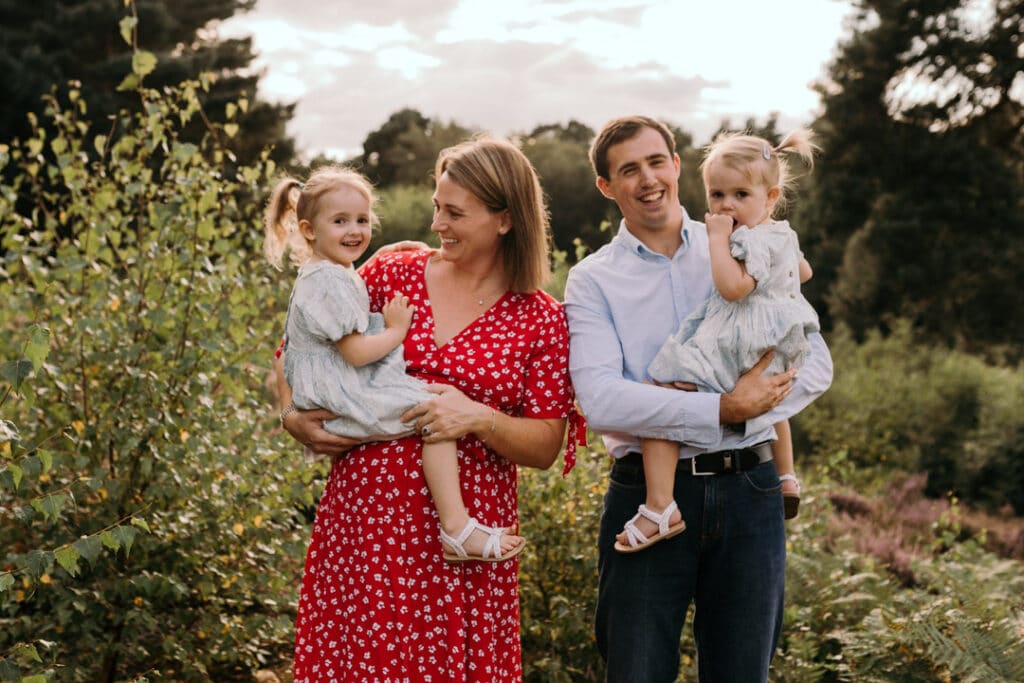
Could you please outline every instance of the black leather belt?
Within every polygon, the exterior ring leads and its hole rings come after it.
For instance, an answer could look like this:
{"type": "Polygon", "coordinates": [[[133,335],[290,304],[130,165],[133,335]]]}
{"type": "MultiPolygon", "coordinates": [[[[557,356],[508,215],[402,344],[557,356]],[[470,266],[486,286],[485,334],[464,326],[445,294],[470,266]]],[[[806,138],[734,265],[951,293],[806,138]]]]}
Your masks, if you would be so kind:
{"type": "MultiPolygon", "coordinates": [[[[771,447],[769,441],[751,447],[703,453],[688,459],[681,459],[677,468],[677,472],[684,472],[693,476],[709,476],[746,471],[772,459],[771,447]]],[[[636,461],[637,465],[642,465],[642,456],[638,453],[630,453],[622,458],[623,463],[636,461]]]]}
{"type": "Polygon", "coordinates": [[[763,463],[772,459],[770,443],[763,443],[752,447],[704,453],[698,455],[690,459],[690,473],[694,476],[710,476],[734,472],[740,472],[752,469],[763,463]]]}

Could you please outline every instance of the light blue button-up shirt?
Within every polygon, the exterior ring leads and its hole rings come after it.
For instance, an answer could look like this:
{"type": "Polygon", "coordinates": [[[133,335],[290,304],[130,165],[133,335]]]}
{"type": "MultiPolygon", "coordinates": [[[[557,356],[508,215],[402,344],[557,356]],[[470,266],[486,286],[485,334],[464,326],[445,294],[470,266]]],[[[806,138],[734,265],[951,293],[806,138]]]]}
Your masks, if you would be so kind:
{"type": "Polygon", "coordinates": [[[707,226],[690,218],[683,209],[682,244],[671,259],[649,249],[627,229],[624,220],[612,241],[574,266],[568,274],[564,299],[570,334],[570,371],[577,398],[591,428],[602,435],[609,453],[618,458],[629,452],[640,452],[640,437],[665,439],[680,442],[680,457],[691,457],[702,452],[744,447],[775,438],[773,424],[796,414],[823,393],[832,383],[832,360],[820,333],[809,336],[811,348],[796,378],[790,395],[770,412],[747,421],[742,431],[724,428],[719,421],[720,394],[682,391],[650,385],[646,369],[665,340],[676,332],[683,319],[713,293],[707,226]]]}

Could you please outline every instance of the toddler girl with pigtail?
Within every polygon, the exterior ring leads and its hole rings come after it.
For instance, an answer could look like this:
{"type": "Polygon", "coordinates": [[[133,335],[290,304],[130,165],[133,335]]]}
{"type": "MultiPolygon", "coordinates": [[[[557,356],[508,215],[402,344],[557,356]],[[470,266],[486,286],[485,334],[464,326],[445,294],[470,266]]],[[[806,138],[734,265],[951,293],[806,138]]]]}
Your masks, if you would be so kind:
{"type": "MultiPolygon", "coordinates": [[[[328,432],[362,441],[389,440],[414,434],[414,425],[402,423],[400,416],[415,405],[434,398],[423,382],[407,374],[401,348],[415,312],[407,296],[399,294],[386,303],[380,313],[371,313],[366,285],[352,265],[368,248],[376,218],[373,207],[376,200],[370,182],[358,172],[344,167],[321,167],[303,184],[290,177],[279,182],[273,191],[265,217],[266,237],[265,250],[269,260],[278,267],[287,253],[300,266],[287,310],[284,373],[292,393],[292,404],[282,412],[282,418],[289,410],[323,408],[337,415],[323,424],[328,432]]],[[[525,540],[502,529],[483,526],[469,516],[461,497],[455,441],[423,443],[423,475],[439,514],[444,559],[451,562],[477,560],[494,562],[512,559],[524,548],[525,540]]]]}
{"type": "MultiPolygon", "coordinates": [[[[711,143],[701,166],[708,205],[706,217],[714,294],[684,321],[675,335],[667,339],[647,370],[656,383],[694,383],[699,390],[723,394],[732,391],[739,377],[753,367],[766,352],[774,349],[774,357],[766,373],[778,373],[801,365],[808,349],[807,334],[820,330],[816,313],[800,292],[800,285],[811,277],[811,269],[800,250],[797,235],[787,222],[773,219],[783,205],[792,180],[787,156],[795,154],[811,165],[815,148],[812,131],[801,129],[788,134],[777,147],[757,135],[722,133],[711,143]]],[[[673,482],[679,455],[677,443],[655,439],[642,439],[643,457],[647,490],[646,501],[617,537],[615,549],[631,553],[682,532],[686,528],[673,497],[673,482]]],[[[797,516],[801,487],[794,471],[792,443],[788,420],[775,424],[777,438],[771,451],[782,482],[785,518],[797,516]]]]}

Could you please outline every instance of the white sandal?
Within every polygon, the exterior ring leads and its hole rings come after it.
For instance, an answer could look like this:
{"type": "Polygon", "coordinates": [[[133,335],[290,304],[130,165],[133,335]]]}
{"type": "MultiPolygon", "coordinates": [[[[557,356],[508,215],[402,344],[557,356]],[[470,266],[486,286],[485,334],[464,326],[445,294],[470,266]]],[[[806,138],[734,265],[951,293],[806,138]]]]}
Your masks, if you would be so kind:
{"type": "Polygon", "coordinates": [[[457,563],[470,561],[501,562],[511,559],[518,555],[525,547],[525,539],[505,555],[501,555],[501,547],[500,542],[501,536],[507,532],[506,528],[485,527],[471,517],[457,537],[449,536],[442,528],[440,532],[441,540],[455,550],[455,554],[443,551],[443,559],[448,562],[457,563]],[[474,530],[481,530],[489,536],[480,555],[471,555],[465,550],[463,543],[467,540],[474,530]]]}
{"type": "Polygon", "coordinates": [[[658,542],[672,537],[682,532],[686,529],[685,521],[681,519],[674,525],[669,524],[670,515],[678,509],[676,502],[672,501],[660,514],[652,512],[646,505],[641,504],[638,509],[638,513],[623,526],[629,545],[624,545],[616,541],[614,549],[621,553],[630,553],[642,550],[658,542]],[[648,538],[637,528],[635,523],[641,516],[658,525],[658,533],[648,538]]]}
{"type": "Polygon", "coordinates": [[[787,473],[779,476],[780,481],[793,481],[796,487],[796,493],[783,493],[784,501],[784,519],[791,519],[797,516],[800,504],[802,487],[799,479],[793,473],[787,473]]]}

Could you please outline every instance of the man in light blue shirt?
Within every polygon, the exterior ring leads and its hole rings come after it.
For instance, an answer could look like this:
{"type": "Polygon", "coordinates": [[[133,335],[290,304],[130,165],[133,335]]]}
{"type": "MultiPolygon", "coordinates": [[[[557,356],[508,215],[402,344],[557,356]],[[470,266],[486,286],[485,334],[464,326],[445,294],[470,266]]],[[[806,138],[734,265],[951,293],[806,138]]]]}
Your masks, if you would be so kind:
{"type": "Polygon", "coordinates": [[[596,624],[598,647],[607,663],[607,681],[675,682],[679,664],[679,639],[690,601],[696,604],[694,627],[701,681],[765,681],[781,627],[784,583],[785,539],[780,482],[766,442],[774,440],[773,424],[796,414],[827,389],[832,379],[832,362],[821,335],[811,335],[811,350],[796,380],[795,371],[765,376],[769,355],[739,380],[731,393],[721,395],[664,388],[650,384],[646,369],[665,339],[677,330],[681,321],[713,292],[706,226],[689,218],[678,199],[679,160],[671,133],[663,124],[645,117],[624,117],[605,124],[590,149],[600,192],[617,203],[624,219],[614,240],[570,270],[564,295],[571,339],[570,370],[578,399],[590,426],[602,434],[609,453],[615,457],[599,535],[599,591],[596,624]],[[688,528],[681,534],[638,553],[620,554],[612,549],[615,537],[645,499],[640,436],[680,442],[674,494],[688,528]],[[694,463],[709,463],[714,473],[701,471],[694,463]]]}

